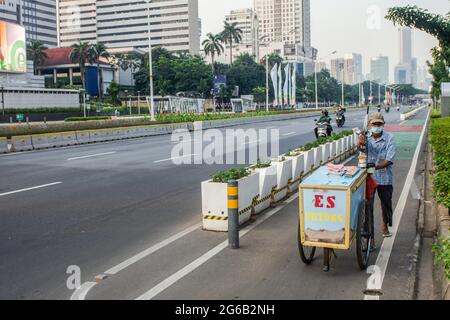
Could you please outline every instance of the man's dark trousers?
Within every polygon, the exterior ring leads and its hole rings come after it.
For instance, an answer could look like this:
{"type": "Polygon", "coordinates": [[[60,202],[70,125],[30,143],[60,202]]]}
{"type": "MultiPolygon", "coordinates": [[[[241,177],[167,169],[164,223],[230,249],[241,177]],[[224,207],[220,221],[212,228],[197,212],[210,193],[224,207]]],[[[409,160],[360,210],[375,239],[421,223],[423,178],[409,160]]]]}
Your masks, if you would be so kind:
{"type": "MultiPolygon", "coordinates": [[[[383,222],[390,227],[392,227],[393,221],[392,197],[393,195],[393,185],[378,185],[376,189],[379,199],[380,197],[382,212],[383,222]]],[[[368,204],[370,212],[373,214],[374,207],[375,195],[374,195],[368,204]]]]}

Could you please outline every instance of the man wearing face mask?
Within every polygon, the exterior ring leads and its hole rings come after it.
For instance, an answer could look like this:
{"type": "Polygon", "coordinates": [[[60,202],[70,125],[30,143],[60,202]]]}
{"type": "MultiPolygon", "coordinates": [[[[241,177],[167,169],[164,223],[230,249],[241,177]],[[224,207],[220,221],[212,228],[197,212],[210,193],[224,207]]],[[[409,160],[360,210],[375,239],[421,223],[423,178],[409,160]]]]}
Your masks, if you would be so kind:
{"type": "MultiPolygon", "coordinates": [[[[369,132],[369,136],[367,145],[368,159],[367,158],[368,167],[374,167],[376,172],[372,175],[378,185],[376,189],[381,202],[382,214],[383,221],[382,228],[383,238],[391,237],[392,235],[389,231],[389,227],[392,227],[393,221],[392,196],[393,194],[393,167],[396,155],[396,146],[393,135],[384,131],[385,120],[381,113],[375,113],[370,115],[368,124],[369,132]]],[[[373,196],[369,203],[369,210],[373,212],[375,196],[373,196]]],[[[364,143],[364,137],[360,142],[364,143]]]]}

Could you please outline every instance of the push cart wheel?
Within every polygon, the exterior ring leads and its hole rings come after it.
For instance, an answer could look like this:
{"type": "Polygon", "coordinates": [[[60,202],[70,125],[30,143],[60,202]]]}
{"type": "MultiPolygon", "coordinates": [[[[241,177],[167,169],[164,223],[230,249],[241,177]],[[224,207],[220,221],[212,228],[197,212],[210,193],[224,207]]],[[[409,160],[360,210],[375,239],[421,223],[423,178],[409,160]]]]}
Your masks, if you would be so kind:
{"type": "Polygon", "coordinates": [[[360,205],[359,210],[357,228],[356,242],[357,248],[357,256],[358,264],[361,270],[366,270],[369,264],[370,256],[372,248],[373,236],[374,235],[373,228],[373,220],[367,209],[367,202],[365,201],[360,205]]]}
{"type": "Polygon", "coordinates": [[[298,246],[301,260],[306,264],[309,265],[312,263],[316,251],[316,247],[303,246],[301,242],[301,237],[300,224],[299,222],[298,231],[298,246]]]}

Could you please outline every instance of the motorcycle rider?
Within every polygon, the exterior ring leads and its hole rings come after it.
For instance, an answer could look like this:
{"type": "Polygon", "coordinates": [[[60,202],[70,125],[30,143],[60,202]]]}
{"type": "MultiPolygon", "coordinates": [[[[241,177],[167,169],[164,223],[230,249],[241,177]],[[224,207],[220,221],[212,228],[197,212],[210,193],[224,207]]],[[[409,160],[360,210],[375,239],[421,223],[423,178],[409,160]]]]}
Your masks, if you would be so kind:
{"type": "Polygon", "coordinates": [[[339,105],[336,115],[338,118],[339,116],[342,117],[344,124],[346,120],[344,113],[345,115],[346,110],[340,106],[339,105]]]}
{"type": "MultiPolygon", "coordinates": [[[[327,110],[325,109],[323,110],[322,111],[322,115],[317,122],[318,123],[326,123],[327,125],[327,135],[330,136],[331,136],[332,130],[333,132],[331,124],[332,120],[329,116],[329,114],[327,110]]],[[[316,126],[315,130],[314,128],[315,135],[317,139],[319,138],[318,133],[318,127],[316,126]]]]}

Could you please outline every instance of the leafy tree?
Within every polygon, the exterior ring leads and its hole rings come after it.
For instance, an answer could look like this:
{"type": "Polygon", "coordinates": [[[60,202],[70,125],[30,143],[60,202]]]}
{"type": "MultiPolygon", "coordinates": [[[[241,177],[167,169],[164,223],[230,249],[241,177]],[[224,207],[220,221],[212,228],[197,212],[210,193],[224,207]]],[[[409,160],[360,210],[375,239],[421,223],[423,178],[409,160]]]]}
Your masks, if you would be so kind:
{"type": "Polygon", "coordinates": [[[81,42],[80,40],[80,42],[72,45],[72,50],[70,54],[70,59],[73,63],[77,63],[79,65],[81,77],[82,85],[83,89],[85,89],[85,67],[86,63],[91,62],[92,57],[90,54],[90,46],[88,42],[81,42]]]}
{"type": "MultiPolygon", "coordinates": [[[[269,67],[271,70],[276,63],[281,64],[283,60],[283,59],[279,54],[275,53],[272,53],[268,55],[268,59],[269,67]]],[[[264,66],[266,62],[265,59],[265,55],[264,58],[262,60],[262,64],[264,64],[264,66]]]]}
{"type": "Polygon", "coordinates": [[[231,66],[227,74],[227,83],[232,89],[235,86],[239,86],[240,94],[251,94],[253,89],[259,86],[265,87],[266,72],[265,67],[259,64],[254,61],[253,57],[247,53],[245,54],[241,54],[231,66]]]}
{"type": "Polygon", "coordinates": [[[32,40],[28,43],[27,48],[27,55],[33,62],[33,69],[35,76],[37,73],[37,67],[41,65],[48,57],[46,52],[44,51],[48,49],[41,40],[32,40]]]}
{"type": "Polygon", "coordinates": [[[114,81],[113,80],[110,84],[109,89],[108,87],[107,91],[111,99],[111,102],[116,105],[117,105],[120,103],[120,99],[118,98],[120,89],[120,86],[114,81]]]}
{"type": "Polygon", "coordinates": [[[252,95],[254,95],[255,101],[261,103],[261,102],[265,102],[266,98],[266,88],[261,86],[259,86],[252,89],[252,95]]]}
{"type": "Polygon", "coordinates": [[[203,41],[203,43],[202,44],[206,55],[210,55],[211,57],[212,64],[213,68],[213,74],[214,72],[214,59],[215,55],[220,56],[220,54],[224,52],[224,48],[222,44],[222,39],[220,35],[215,35],[211,33],[207,33],[207,39],[203,41]]]}
{"type": "Polygon", "coordinates": [[[230,46],[230,64],[233,64],[233,57],[232,53],[233,49],[233,43],[237,43],[236,44],[240,43],[242,39],[242,35],[243,31],[239,28],[237,26],[237,22],[231,24],[225,21],[224,24],[224,28],[221,34],[221,38],[222,38],[224,42],[230,46]]]}
{"type": "Polygon", "coordinates": [[[91,55],[93,61],[97,62],[97,83],[99,95],[99,98],[102,99],[103,93],[102,83],[103,83],[102,79],[103,79],[101,70],[100,69],[100,59],[103,58],[110,60],[111,56],[107,50],[107,47],[102,43],[96,43],[90,47],[90,57],[91,55]]]}

